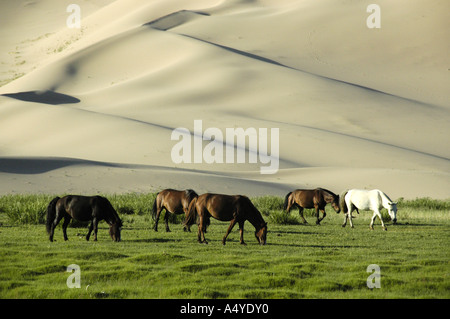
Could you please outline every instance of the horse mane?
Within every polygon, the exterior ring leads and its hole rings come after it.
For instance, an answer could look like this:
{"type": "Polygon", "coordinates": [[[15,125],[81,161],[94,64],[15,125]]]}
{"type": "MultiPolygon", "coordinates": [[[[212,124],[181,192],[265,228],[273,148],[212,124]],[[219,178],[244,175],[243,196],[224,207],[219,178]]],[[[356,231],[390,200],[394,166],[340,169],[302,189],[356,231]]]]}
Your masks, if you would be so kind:
{"type": "Polygon", "coordinates": [[[319,190],[329,194],[330,195],[334,197],[338,196],[337,195],[331,191],[323,188],[318,187],[320,188],[316,188],[316,190],[319,190]]]}
{"type": "Polygon", "coordinates": [[[377,191],[381,194],[381,195],[383,203],[383,205],[386,200],[387,202],[387,204],[390,205],[395,204],[389,197],[389,196],[380,190],[377,191]]]}

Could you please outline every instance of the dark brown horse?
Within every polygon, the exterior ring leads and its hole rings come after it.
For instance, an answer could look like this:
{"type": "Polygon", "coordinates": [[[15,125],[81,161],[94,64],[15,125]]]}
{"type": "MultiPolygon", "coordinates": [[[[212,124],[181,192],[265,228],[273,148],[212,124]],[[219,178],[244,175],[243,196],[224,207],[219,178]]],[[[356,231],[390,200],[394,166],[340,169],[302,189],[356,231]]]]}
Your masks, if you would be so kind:
{"type": "Polygon", "coordinates": [[[294,191],[287,194],[285,198],[284,209],[289,213],[291,209],[295,206],[299,208],[299,214],[302,219],[304,223],[307,223],[303,215],[303,208],[315,208],[316,218],[317,216],[316,224],[320,224],[320,222],[326,217],[325,206],[330,202],[336,213],[340,213],[339,196],[328,190],[321,188],[317,188],[313,190],[302,190],[298,189],[294,191]],[[319,216],[319,211],[322,211],[324,217],[320,218],[319,216]]]}
{"type": "Polygon", "coordinates": [[[75,195],[69,195],[62,198],[58,197],[54,198],[49,204],[47,208],[47,214],[46,227],[50,241],[53,241],[54,230],[63,217],[64,218],[63,229],[64,240],[68,240],[66,229],[72,218],[79,221],[91,221],[86,239],[89,240],[92,230],[94,230],[94,241],[97,241],[97,236],[98,224],[101,220],[105,220],[110,226],[109,232],[112,240],[117,242],[121,240],[121,234],[122,222],[114,208],[112,206],[108,199],[100,196],[93,196],[91,197],[75,195]]]}
{"type": "Polygon", "coordinates": [[[260,213],[247,196],[237,195],[232,196],[228,195],[206,193],[199,196],[192,201],[189,207],[189,213],[184,223],[186,225],[192,225],[198,217],[198,242],[207,244],[205,237],[206,224],[211,216],[221,221],[231,221],[227,231],[222,240],[222,244],[225,245],[227,237],[237,222],[240,228],[240,243],[245,245],[243,235],[244,227],[244,223],[247,219],[255,228],[255,234],[256,238],[261,245],[265,245],[267,232],[267,224],[262,217],[260,213]]]}
{"type": "MultiPolygon", "coordinates": [[[[165,219],[166,232],[170,232],[168,223],[169,217],[169,213],[174,214],[185,214],[186,217],[188,213],[189,204],[193,199],[198,197],[198,195],[193,189],[189,189],[182,191],[171,189],[166,189],[158,193],[153,204],[153,217],[155,221],[154,230],[157,231],[159,218],[162,211],[164,208],[166,211],[165,216],[164,221],[165,219]]],[[[190,231],[190,226],[185,226],[184,229],[190,231]]]]}

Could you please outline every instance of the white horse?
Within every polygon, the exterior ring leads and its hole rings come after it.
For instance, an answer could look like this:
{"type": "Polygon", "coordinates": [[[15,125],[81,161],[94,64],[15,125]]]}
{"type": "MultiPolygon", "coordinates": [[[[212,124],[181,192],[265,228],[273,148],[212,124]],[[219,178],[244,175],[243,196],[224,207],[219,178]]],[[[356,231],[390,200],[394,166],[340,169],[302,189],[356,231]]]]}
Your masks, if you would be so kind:
{"type": "Polygon", "coordinates": [[[373,224],[377,216],[379,217],[383,230],[387,230],[381,217],[380,211],[383,207],[387,209],[390,217],[395,225],[397,220],[396,216],[397,212],[397,203],[393,202],[388,196],[381,191],[376,189],[374,190],[363,190],[353,189],[343,193],[345,203],[341,203],[345,218],[342,227],[345,227],[349,218],[351,227],[353,228],[352,217],[352,213],[355,209],[359,214],[359,210],[372,210],[374,213],[370,225],[370,229],[373,230],[373,224]]]}

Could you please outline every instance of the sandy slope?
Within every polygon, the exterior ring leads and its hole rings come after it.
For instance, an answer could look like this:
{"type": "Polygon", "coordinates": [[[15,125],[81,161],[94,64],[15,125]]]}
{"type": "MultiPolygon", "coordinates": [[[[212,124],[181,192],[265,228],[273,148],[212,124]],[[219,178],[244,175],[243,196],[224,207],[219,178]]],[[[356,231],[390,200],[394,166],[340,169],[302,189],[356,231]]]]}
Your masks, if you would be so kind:
{"type": "Polygon", "coordinates": [[[380,188],[394,198],[429,196],[448,199],[450,182],[450,150],[448,146],[450,111],[449,49],[447,21],[450,6],[447,1],[380,1],[382,29],[367,29],[366,24],[368,1],[274,1],[211,1],[101,1],[81,3],[83,21],[80,30],[66,28],[64,1],[56,8],[48,1],[32,4],[28,1],[2,2],[0,12],[10,11],[7,38],[0,37],[0,46],[19,51],[25,62],[21,64],[6,58],[0,67],[4,77],[11,70],[25,75],[0,87],[0,161],[0,193],[23,192],[75,192],[79,193],[153,191],[167,187],[194,188],[199,192],[243,193],[248,195],[283,194],[293,188],[323,186],[338,193],[347,188],[380,188]],[[274,175],[260,175],[260,163],[252,163],[194,164],[173,163],[170,153],[176,142],[170,139],[174,128],[184,127],[193,132],[195,120],[203,120],[203,130],[214,126],[225,134],[226,128],[279,128],[280,170],[274,175]],[[20,21],[33,21],[34,29],[25,28],[23,23],[13,23],[15,17],[20,21]]]}

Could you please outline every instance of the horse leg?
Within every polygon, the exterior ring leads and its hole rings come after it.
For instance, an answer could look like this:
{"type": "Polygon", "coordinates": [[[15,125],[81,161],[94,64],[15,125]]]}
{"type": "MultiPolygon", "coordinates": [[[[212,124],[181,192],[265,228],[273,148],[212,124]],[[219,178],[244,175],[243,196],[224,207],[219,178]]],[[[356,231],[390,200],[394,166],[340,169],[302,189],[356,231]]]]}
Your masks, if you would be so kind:
{"type": "Polygon", "coordinates": [[[352,221],[352,211],[354,210],[350,211],[348,214],[348,216],[350,223],[350,227],[353,228],[354,228],[352,221]]]}
{"type": "Polygon", "coordinates": [[[321,219],[319,220],[322,221],[326,216],[325,207],[322,211],[323,215],[321,219]]]}
{"type": "Polygon", "coordinates": [[[246,245],[246,243],[244,241],[244,235],[243,237],[244,231],[244,225],[245,221],[241,222],[239,222],[240,234],[240,244],[242,245],[246,245]]]}
{"type": "MultiPolygon", "coordinates": [[[[319,224],[325,217],[326,215],[327,217],[327,213],[325,213],[325,208],[323,209],[318,210],[322,212],[322,218],[319,218],[319,224]]],[[[320,213],[317,213],[317,217],[318,215],[320,213]]]]}
{"type": "Polygon", "coordinates": [[[89,241],[91,233],[93,229],[93,220],[92,220],[88,228],[88,232],[86,236],[86,240],[89,241]]]}
{"type": "Polygon", "coordinates": [[[94,237],[94,241],[97,241],[98,224],[98,222],[99,222],[97,218],[94,218],[93,221],[93,225],[94,237]]]}
{"type": "Polygon", "coordinates": [[[342,225],[342,227],[345,227],[347,223],[348,215],[348,213],[345,213],[344,216],[344,221],[342,225]]]}
{"type": "Polygon", "coordinates": [[[382,228],[382,229],[386,231],[387,229],[384,224],[383,219],[382,221],[382,217],[378,209],[374,209],[374,214],[371,221],[370,228],[372,231],[373,229],[373,225],[376,218],[378,216],[381,222],[382,228]]]}
{"type": "Polygon", "coordinates": [[[202,232],[200,223],[199,222],[198,229],[198,242],[201,243],[202,243],[201,236],[201,232],[202,232]]]}
{"type": "Polygon", "coordinates": [[[318,205],[315,205],[316,219],[316,224],[319,225],[320,225],[320,211],[318,205]]]}
{"type": "Polygon", "coordinates": [[[302,220],[304,224],[307,224],[307,222],[303,215],[303,209],[304,211],[303,207],[300,207],[299,205],[299,214],[302,219],[302,220]]]}
{"type": "Polygon", "coordinates": [[[205,214],[203,211],[199,213],[198,218],[198,242],[201,243],[208,244],[208,242],[206,240],[204,233],[205,227],[206,229],[205,222],[205,217],[204,219],[205,214]]]}
{"type": "Polygon", "coordinates": [[[201,243],[205,244],[209,244],[208,243],[205,237],[205,232],[203,224],[201,227],[201,243]]]}
{"type": "Polygon", "coordinates": [[[164,220],[165,220],[166,232],[170,232],[169,226],[168,224],[169,218],[169,214],[170,214],[168,210],[166,209],[164,220]]]}
{"type": "Polygon", "coordinates": [[[62,225],[63,230],[64,240],[66,241],[68,240],[67,233],[67,228],[70,222],[71,218],[67,215],[66,217],[65,215],[63,226],[62,225]]]}
{"type": "Polygon", "coordinates": [[[237,221],[236,222],[236,218],[233,218],[235,219],[231,220],[230,224],[224,237],[223,236],[222,244],[225,245],[227,237],[233,228],[237,221]]]}

